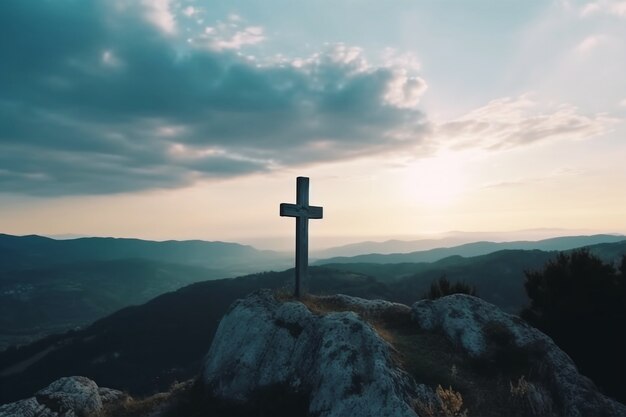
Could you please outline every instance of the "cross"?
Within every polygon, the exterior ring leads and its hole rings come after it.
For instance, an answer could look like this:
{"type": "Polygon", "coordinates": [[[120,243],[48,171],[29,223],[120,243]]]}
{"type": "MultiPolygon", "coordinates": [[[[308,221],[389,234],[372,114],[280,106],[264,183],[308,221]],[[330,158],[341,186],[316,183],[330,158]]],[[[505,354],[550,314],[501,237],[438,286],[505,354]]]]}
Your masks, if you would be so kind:
{"type": "Polygon", "coordinates": [[[280,203],[280,216],[292,217],[296,217],[296,247],[295,274],[296,280],[294,294],[296,298],[300,298],[306,290],[306,286],[308,262],[308,219],[321,219],[323,216],[323,208],[316,206],[309,206],[309,177],[297,177],[297,193],[296,204],[284,203],[280,203]]]}

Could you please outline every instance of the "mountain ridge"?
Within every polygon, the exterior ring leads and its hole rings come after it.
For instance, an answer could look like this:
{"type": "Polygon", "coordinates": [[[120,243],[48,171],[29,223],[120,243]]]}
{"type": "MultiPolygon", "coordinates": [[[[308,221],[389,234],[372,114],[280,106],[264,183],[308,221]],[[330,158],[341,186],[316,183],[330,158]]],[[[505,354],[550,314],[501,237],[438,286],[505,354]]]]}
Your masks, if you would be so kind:
{"type": "Polygon", "coordinates": [[[533,241],[522,241],[502,242],[482,241],[467,243],[450,247],[440,247],[427,250],[404,253],[392,253],[388,254],[378,253],[373,253],[350,256],[341,256],[315,260],[314,265],[320,265],[334,263],[391,263],[414,262],[434,262],[452,255],[469,256],[479,256],[500,250],[511,249],[530,250],[535,249],[547,251],[554,250],[566,250],[604,243],[614,243],[626,240],[626,236],[618,235],[599,234],[598,235],[565,236],[533,241]]]}

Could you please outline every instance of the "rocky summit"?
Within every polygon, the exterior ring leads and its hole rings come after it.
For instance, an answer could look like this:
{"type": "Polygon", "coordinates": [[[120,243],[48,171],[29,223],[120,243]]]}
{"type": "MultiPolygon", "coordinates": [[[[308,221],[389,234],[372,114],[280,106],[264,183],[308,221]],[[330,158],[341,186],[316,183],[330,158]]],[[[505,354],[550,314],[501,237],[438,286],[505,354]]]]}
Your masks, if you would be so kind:
{"type": "Polygon", "coordinates": [[[485,414],[491,412],[497,415],[511,405],[510,415],[626,416],[626,407],[601,394],[591,381],[578,373],[572,360],[548,337],[519,319],[476,297],[458,294],[434,300],[419,301],[411,307],[384,301],[374,301],[345,296],[311,297],[303,302],[292,300],[282,301],[266,290],[236,302],[222,320],[202,371],[202,381],[208,395],[237,407],[255,408],[265,395],[280,401],[295,397],[306,406],[301,415],[324,416],[393,416],[485,414]],[[511,398],[508,404],[491,406],[489,395],[475,402],[479,410],[463,409],[461,394],[452,389],[423,383],[427,378],[418,371],[407,372],[409,360],[405,358],[399,343],[394,347],[394,335],[385,329],[385,323],[405,320],[404,327],[416,332],[446,339],[463,359],[466,369],[488,369],[492,374],[485,378],[478,372],[475,377],[466,372],[470,387],[479,388],[480,380],[489,379],[500,385],[504,375],[510,375],[505,391],[511,398]]]}
{"type": "MultiPolygon", "coordinates": [[[[377,334],[374,328],[352,311],[334,312],[322,315],[312,313],[303,303],[295,301],[281,302],[265,290],[237,302],[222,320],[205,362],[202,377],[210,395],[244,406],[257,398],[260,392],[278,391],[276,397],[295,396],[308,402],[308,414],[327,417],[349,416],[414,416],[411,405],[415,392],[411,379],[393,360],[393,348],[377,334]]],[[[378,303],[375,308],[383,307],[394,308],[392,303],[378,303]]],[[[361,307],[367,309],[371,306],[364,301],[361,307]]]]}
{"type": "Polygon", "coordinates": [[[133,416],[148,415],[152,417],[248,416],[383,417],[485,416],[626,416],[626,407],[602,394],[591,380],[580,374],[571,359],[547,336],[523,321],[476,297],[457,294],[433,300],[422,300],[410,306],[379,300],[366,300],[344,295],[304,297],[300,300],[264,289],[235,302],[222,319],[196,379],[173,387],[169,392],[142,399],[133,399],[119,391],[98,387],[95,382],[83,377],[61,378],[30,398],[0,407],[0,417],[56,417],[133,416]]]}

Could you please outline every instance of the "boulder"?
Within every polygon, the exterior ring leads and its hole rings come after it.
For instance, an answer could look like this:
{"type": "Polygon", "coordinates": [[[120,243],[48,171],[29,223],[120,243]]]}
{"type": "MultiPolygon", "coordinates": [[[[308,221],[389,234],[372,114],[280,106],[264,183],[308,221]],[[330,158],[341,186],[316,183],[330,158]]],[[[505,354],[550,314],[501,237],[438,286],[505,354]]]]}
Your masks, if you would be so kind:
{"type": "Polygon", "coordinates": [[[0,417],[88,417],[101,411],[104,404],[110,401],[117,401],[127,396],[122,392],[106,388],[99,388],[95,382],[85,377],[79,376],[71,376],[58,379],[45,388],[39,391],[31,398],[0,406],[0,417]]]}
{"type": "Polygon", "coordinates": [[[496,306],[476,297],[462,294],[455,294],[435,300],[424,300],[416,302],[412,307],[412,319],[424,330],[439,332],[461,349],[471,358],[495,366],[506,366],[507,352],[517,359],[526,358],[531,366],[538,370],[552,395],[555,404],[559,404],[559,415],[576,416],[626,416],[626,406],[602,395],[592,381],[580,374],[571,358],[564,352],[547,336],[518,317],[505,313],[496,306]]]}
{"type": "MultiPolygon", "coordinates": [[[[313,314],[302,302],[290,301],[282,302],[275,299],[270,291],[261,291],[235,303],[221,321],[209,352],[204,361],[202,380],[207,391],[212,397],[241,406],[252,405],[260,393],[272,392],[276,402],[289,396],[299,398],[304,402],[307,414],[323,417],[381,416],[416,417],[412,402],[421,391],[423,396],[431,395],[430,389],[418,389],[411,378],[393,361],[393,349],[370,325],[352,311],[336,312],[321,315],[313,314]]],[[[373,303],[351,297],[336,301],[366,310],[384,308],[381,303],[373,303]]]]}

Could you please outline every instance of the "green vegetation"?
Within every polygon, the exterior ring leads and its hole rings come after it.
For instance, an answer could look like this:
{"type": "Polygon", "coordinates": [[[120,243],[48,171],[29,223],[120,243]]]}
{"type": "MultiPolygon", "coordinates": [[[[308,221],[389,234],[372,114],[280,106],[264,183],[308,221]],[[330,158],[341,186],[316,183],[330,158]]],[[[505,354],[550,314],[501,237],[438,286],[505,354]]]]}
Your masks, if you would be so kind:
{"type": "MultiPolygon", "coordinates": [[[[523,358],[528,359],[528,355],[517,350],[508,352],[507,336],[497,329],[493,329],[493,337],[500,340],[495,348],[502,351],[496,363],[488,364],[469,359],[463,354],[443,335],[421,330],[412,322],[409,310],[396,311],[392,314],[382,314],[375,316],[363,315],[361,311],[355,310],[375,328],[379,335],[395,348],[395,360],[398,366],[407,372],[419,383],[425,384],[434,389],[438,400],[438,404],[422,404],[416,401],[414,406],[419,415],[437,417],[481,416],[486,417],[545,415],[541,413],[532,414],[529,410],[529,392],[536,383],[543,383],[534,378],[539,374],[534,372],[532,359],[519,361],[510,358],[521,353],[523,358]]],[[[324,299],[311,297],[304,301],[308,308],[317,314],[325,314],[335,311],[344,311],[346,307],[337,305],[324,299]]]]}
{"type": "MultiPolygon", "coordinates": [[[[289,294],[293,280],[293,269],[282,272],[261,273],[238,278],[199,282],[155,298],[145,304],[123,309],[83,329],[47,337],[32,344],[0,352],[0,403],[26,397],[59,377],[71,374],[92,377],[101,385],[124,389],[134,395],[147,395],[165,390],[174,381],[186,380],[194,376],[202,358],[208,350],[220,319],[235,300],[261,288],[282,289],[289,294]]],[[[107,313],[106,309],[142,302],[164,291],[212,277],[206,269],[147,260],[125,260],[92,261],[22,270],[13,279],[0,268],[0,287],[9,282],[31,283],[43,289],[37,298],[13,297],[23,305],[11,304],[0,296],[0,331],[31,331],[41,323],[60,323],[59,330],[85,323],[107,313]],[[71,321],[72,314],[79,317],[81,321],[71,321]],[[15,329],[14,323],[22,323],[22,329],[15,329]]],[[[310,267],[309,290],[315,294],[345,294],[372,299],[382,299],[410,304],[428,292],[433,281],[445,274],[450,281],[465,282],[477,290],[482,298],[508,311],[519,310],[530,301],[524,290],[524,270],[540,268],[557,255],[541,251],[503,251],[474,258],[451,257],[431,264],[355,264],[335,265],[331,268],[310,267]]],[[[623,289],[623,279],[626,261],[622,259],[621,267],[599,281],[617,284],[601,290],[587,283],[578,287],[589,292],[586,303],[575,298],[567,286],[549,293],[565,306],[587,306],[581,311],[569,309],[562,317],[531,303],[529,309],[536,317],[528,318],[554,338],[574,359],[583,371],[609,393],[619,398],[620,386],[625,387],[624,340],[623,289]],[[608,370],[605,374],[593,374],[596,367],[608,370]],[[552,330],[546,330],[558,316],[562,325],[552,324],[552,330]],[[542,324],[538,319],[546,314],[551,318],[542,324]],[[559,326],[570,333],[559,334],[559,326]],[[581,355],[577,350],[591,349],[581,355]]],[[[480,410],[480,395],[490,396],[488,389],[502,389],[500,398],[508,398],[509,383],[529,376],[519,371],[525,364],[507,363],[514,355],[507,356],[506,337],[494,329],[494,337],[501,339],[503,348],[499,361],[507,367],[506,375],[480,375],[446,355],[442,340],[407,330],[395,331],[390,322],[402,327],[403,318],[395,317],[377,325],[381,334],[399,344],[408,357],[415,356],[406,363],[435,385],[452,388],[463,395],[465,407],[480,410]],[[469,372],[472,376],[464,387],[464,375],[469,372]],[[499,381],[497,386],[488,385],[493,378],[499,381]],[[412,355],[411,344],[421,353],[412,355]]],[[[619,243],[595,246],[593,251],[613,260],[624,244],[619,243]]],[[[551,262],[556,265],[568,265],[561,256],[551,262]]],[[[0,257],[8,258],[7,253],[0,251],[0,257]]],[[[31,290],[29,297],[38,292],[31,290]]]]}
{"type": "Polygon", "coordinates": [[[472,296],[477,296],[476,288],[464,282],[451,283],[444,274],[437,280],[432,282],[429,292],[423,297],[433,300],[449,295],[458,293],[471,295],[472,296]]]}
{"type": "MultiPolygon", "coordinates": [[[[197,373],[202,359],[209,349],[220,319],[234,301],[260,288],[283,288],[288,291],[293,282],[293,269],[282,272],[261,273],[239,278],[200,282],[160,296],[143,305],[125,308],[83,329],[49,337],[33,344],[0,352],[0,403],[10,402],[27,396],[62,376],[71,375],[82,375],[95,379],[99,385],[126,390],[132,395],[146,395],[166,390],[173,381],[187,380],[197,373]],[[17,364],[31,361],[47,349],[47,354],[23,369],[6,373],[17,364]]],[[[389,288],[371,277],[320,268],[310,268],[310,290],[314,293],[341,293],[368,298],[389,298],[389,288]]]]}
{"type": "Polygon", "coordinates": [[[525,287],[531,300],[530,305],[521,312],[523,318],[553,338],[557,345],[570,355],[583,374],[588,376],[607,393],[621,401],[626,401],[626,255],[622,257],[617,269],[610,263],[606,263],[586,250],[579,250],[569,253],[560,253],[555,259],[550,261],[540,270],[526,272],[526,280],[525,287]]]}
{"type": "Polygon", "coordinates": [[[93,261],[0,273],[0,350],[11,344],[23,344],[46,335],[85,325],[125,307],[144,303],[161,294],[175,290],[195,282],[223,277],[220,272],[200,267],[172,264],[142,259],[130,259],[126,260],[93,261]]]}
{"type": "MultiPolygon", "coordinates": [[[[451,256],[474,257],[505,250],[526,250],[559,251],[569,250],[592,245],[599,246],[606,243],[610,248],[613,243],[621,242],[623,248],[626,247],[626,238],[622,235],[594,235],[590,236],[573,236],[559,237],[536,241],[496,242],[480,241],[450,247],[441,247],[429,250],[415,251],[407,253],[394,253],[382,254],[372,250],[363,255],[334,257],[317,261],[317,265],[324,265],[342,263],[365,263],[388,264],[434,262],[451,256]]],[[[381,247],[377,243],[375,247],[381,247]]]]}
{"type": "Polygon", "coordinates": [[[538,268],[557,254],[539,251],[505,250],[486,255],[469,258],[457,256],[444,259],[433,263],[403,264],[337,264],[325,265],[334,269],[370,275],[389,286],[392,292],[390,300],[410,305],[429,291],[432,283],[443,275],[451,282],[463,282],[475,288],[480,297],[510,313],[516,313],[529,302],[523,286],[525,269],[538,268]]]}

